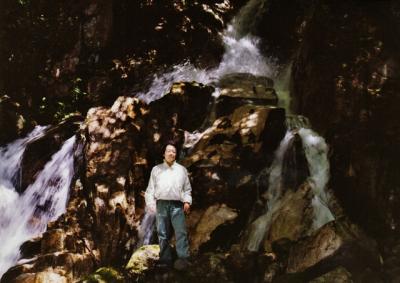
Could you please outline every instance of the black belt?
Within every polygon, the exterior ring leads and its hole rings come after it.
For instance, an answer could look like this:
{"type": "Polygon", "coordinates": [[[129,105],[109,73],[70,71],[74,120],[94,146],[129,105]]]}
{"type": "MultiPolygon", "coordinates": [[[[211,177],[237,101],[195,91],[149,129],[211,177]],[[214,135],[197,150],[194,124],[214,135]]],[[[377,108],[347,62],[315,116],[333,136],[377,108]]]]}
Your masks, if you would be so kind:
{"type": "Polygon", "coordinates": [[[161,200],[157,200],[157,204],[159,202],[161,202],[176,204],[183,204],[183,202],[179,200],[163,200],[159,199],[161,200]]]}

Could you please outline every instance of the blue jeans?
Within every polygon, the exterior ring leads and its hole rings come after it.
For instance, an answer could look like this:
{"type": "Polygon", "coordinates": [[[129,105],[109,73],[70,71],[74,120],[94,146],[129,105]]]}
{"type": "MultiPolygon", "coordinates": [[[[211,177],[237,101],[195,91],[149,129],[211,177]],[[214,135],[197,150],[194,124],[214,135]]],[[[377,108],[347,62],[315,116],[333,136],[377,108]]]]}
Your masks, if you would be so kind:
{"type": "Polygon", "coordinates": [[[176,241],[176,251],[179,258],[185,258],[185,259],[189,257],[189,246],[185,222],[185,215],[183,209],[183,203],[179,201],[161,200],[157,200],[157,212],[156,216],[157,228],[160,250],[160,256],[159,258],[160,262],[168,263],[172,263],[172,259],[173,260],[171,247],[169,241],[172,235],[171,226],[174,229],[176,241]]]}

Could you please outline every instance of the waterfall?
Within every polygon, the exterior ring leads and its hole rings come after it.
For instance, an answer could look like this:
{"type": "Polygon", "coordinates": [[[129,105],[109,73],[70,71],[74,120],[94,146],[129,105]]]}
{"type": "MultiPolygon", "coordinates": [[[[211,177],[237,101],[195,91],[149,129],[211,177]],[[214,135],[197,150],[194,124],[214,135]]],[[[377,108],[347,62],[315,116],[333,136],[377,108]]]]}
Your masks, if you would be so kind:
{"type": "Polygon", "coordinates": [[[56,152],[38,175],[33,183],[20,196],[15,190],[13,186],[15,176],[20,169],[20,161],[27,144],[42,134],[43,128],[37,128],[26,139],[19,140],[0,149],[0,159],[1,163],[0,172],[0,194],[2,201],[0,207],[0,238],[2,242],[2,246],[0,252],[0,277],[12,266],[16,264],[21,255],[20,254],[19,247],[26,241],[40,235],[45,231],[48,222],[56,220],[65,210],[68,198],[69,189],[74,172],[74,168],[73,164],[74,158],[73,150],[75,142],[75,136],[67,140],[58,152],[56,152]],[[16,158],[9,158],[12,156],[16,158]]]}
{"type": "MultiPolygon", "coordinates": [[[[22,157],[27,145],[31,142],[40,138],[44,135],[45,131],[48,127],[42,126],[37,126],[27,137],[19,139],[1,148],[0,149],[0,186],[1,186],[10,190],[14,189],[18,185],[19,181],[18,177],[19,170],[22,157]]],[[[3,191],[2,194],[8,195],[12,193],[3,191]]]]}
{"type": "Polygon", "coordinates": [[[328,147],[324,139],[309,128],[309,123],[307,118],[303,116],[298,116],[290,115],[287,119],[288,130],[275,153],[274,160],[269,169],[268,190],[265,196],[267,200],[266,208],[266,212],[260,216],[251,224],[248,238],[246,239],[245,246],[249,251],[258,251],[259,247],[269,230],[273,214],[280,209],[281,197],[283,194],[283,189],[282,185],[284,176],[282,170],[284,157],[292,140],[296,134],[300,136],[308,165],[310,174],[308,181],[312,189],[313,197],[311,204],[314,211],[312,231],[316,230],[325,224],[335,219],[328,206],[330,196],[326,186],[329,180],[329,162],[327,157],[328,147]]]}
{"type": "Polygon", "coordinates": [[[146,212],[144,216],[138,229],[138,241],[136,246],[136,250],[137,249],[144,245],[148,245],[150,244],[153,233],[153,228],[155,221],[155,214],[153,213],[146,212]]]}
{"type": "Polygon", "coordinates": [[[315,230],[319,228],[328,222],[334,220],[334,217],[328,206],[330,198],[329,192],[327,190],[326,186],[329,180],[329,169],[330,171],[329,162],[327,156],[328,150],[328,146],[323,138],[309,128],[300,128],[298,133],[302,140],[305,153],[309,168],[310,174],[309,181],[314,195],[312,203],[314,213],[313,228],[315,230]]]}
{"type": "Polygon", "coordinates": [[[230,73],[248,73],[261,76],[273,76],[275,73],[275,67],[272,60],[264,57],[259,50],[259,45],[260,39],[250,34],[258,18],[254,16],[261,14],[266,1],[264,0],[250,0],[242,9],[222,33],[222,39],[225,49],[222,59],[218,67],[209,70],[199,69],[193,66],[190,62],[186,62],[173,66],[171,71],[160,75],[155,75],[149,89],[145,92],[138,93],[135,95],[147,103],[159,99],[169,91],[173,83],[179,81],[183,81],[190,82],[194,81],[205,84],[209,84],[230,73]]]}
{"type": "Polygon", "coordinates": [[[247,241],[246,248],[250,251],[257,251],[269,228],[270,222],[272,218],[273,213],[280,207],[280,197],[282,193],[282,169],[284,157],[290,143],[294,136],[293,131],[287,131],[284,137],[274,155],[274,160],[270,168],[269,180],[269,188],[266,195],[267,201],[266,213],[257,218],[251,225],[250,229],[250,233],[247,241]]]}

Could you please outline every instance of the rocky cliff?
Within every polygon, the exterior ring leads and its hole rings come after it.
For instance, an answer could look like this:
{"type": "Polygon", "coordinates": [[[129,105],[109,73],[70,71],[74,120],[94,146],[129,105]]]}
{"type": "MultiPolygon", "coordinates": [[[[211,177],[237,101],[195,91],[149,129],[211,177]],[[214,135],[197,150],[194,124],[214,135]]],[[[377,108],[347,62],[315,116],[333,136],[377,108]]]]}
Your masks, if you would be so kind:
{"type": "MultiPolygon", "coordinates": [[[[172,66],[187,60],[206,71],[218,64],[225,55],[220,33],[226,24],[244,3],[240,1],[173,1],[168,3],[153,1],[97,1],[72,5],[34,1],[2,1],[0,38],[7,43],[1,46],[0,87],[3,95],[0,101],[0,145],[4,144],[30,131],[36,123],[62,123],[50,129],[44,136],[27,147],[22,163],[21,179],[17,189],[22,193],[65,139],[74,133],[77,137],[75,173],[66,211],[58,220],[49,223],[46,233],[21,245],[22,260],[4,274],[0,282],[185,282],[395,282],[400,278],[398,265],[400,261],[398,229],[399,179],[397,172],[399,128],[397,109],[400,88],[398,74],[399,5],[394,1],[332,3],[328,1],[271,1],[249,1],[253,10],[243,9],[242,16],[257,8],[247,24],[240,23],[240,32],[258,34],[262,52],[278,64],[277,72],[289,66],[292,104],[290,109],[280,108],[275,79],[250,73],[236,72],[209,79],[208,83],[176,80],[166,92],[157,94],[160,99],[147,103],[133,95],[149,88],[154,78],[163,80],[162,74],[171,70],[172,66]],[[139,238],[138,230],[145,213],[143,196],[152,166],[161,161],[161,144],[172,139],[182,146],[179,161],[189,170],[194,196],[193,210],[187,218],[193,265],[184,273],[154,268],[157,253],[157,245],[145,246],[136,251],[139,238]],[[307,123],[293,125],[286,117],[288,111],[306,116],[316,132],[305,137],[301,129],[310,127],[307,123]],[[307,146],[328,160],[328,165],[316,173],[307,153],[307,146]],[[319,172],[327,178],[321,196],[316,193],[319,172]],[[318,213],[326,210],[330,213],[327,221],[318,226],[318,213]],[[79,111],[85,118],[77,131],[79,117],[79,111]],[[317,143],[324,137],[324,144],[317,143]]],[[[252,38],[242,37],[244,43],[252,45],[252,38]]]]}

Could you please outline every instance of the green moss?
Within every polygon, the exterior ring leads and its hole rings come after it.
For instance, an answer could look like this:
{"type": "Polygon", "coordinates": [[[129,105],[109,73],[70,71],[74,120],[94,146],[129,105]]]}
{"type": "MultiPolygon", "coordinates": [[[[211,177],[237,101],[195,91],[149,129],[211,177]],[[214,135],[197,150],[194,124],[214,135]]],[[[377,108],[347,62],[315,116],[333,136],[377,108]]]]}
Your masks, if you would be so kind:
{"type": "Polygon", "coordinates": [[[84,283],[120,283],[124,282],[124,278],[118,271],[113,268],[109,267],[103,267],[96,270],[95,274],[91,274],[86,277],[81,281],[79,282],[84,283]]]}
{"type": "Polygon", "coordinates": [[[156,261],[158,258],[159,250],[159,246],[157,245],[147,245],[140,248],[136,251],[133,254],[126,267],[126,268],[130,273],[137,274],[141,274],[146,270],[148,269],[152,262],[156,261]]]}

